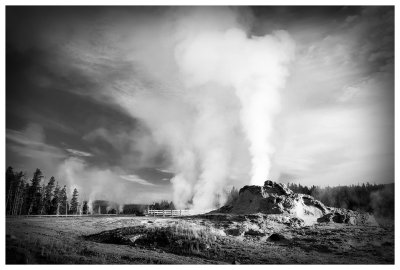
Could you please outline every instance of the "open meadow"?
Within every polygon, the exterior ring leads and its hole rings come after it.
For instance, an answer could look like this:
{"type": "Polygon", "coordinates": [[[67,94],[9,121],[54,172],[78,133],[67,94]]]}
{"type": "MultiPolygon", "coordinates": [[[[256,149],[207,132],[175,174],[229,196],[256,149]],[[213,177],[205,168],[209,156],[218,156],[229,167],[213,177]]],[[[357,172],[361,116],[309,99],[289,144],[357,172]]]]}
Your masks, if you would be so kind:
{"type": "Polygon", "coordinates": [[[334,223],[315,224],[310,226],[297,226],[295,220],[285,220],[278,216],[270,215],[245,215],[211,214],[207,215],[169,218],[155,217],[111,216],[43,217],[6,217],[6,264],[18,263],[39,264],[394,264],[394,226],[389,224],[377,226],[364,225],[360,226],[334,223]]]}

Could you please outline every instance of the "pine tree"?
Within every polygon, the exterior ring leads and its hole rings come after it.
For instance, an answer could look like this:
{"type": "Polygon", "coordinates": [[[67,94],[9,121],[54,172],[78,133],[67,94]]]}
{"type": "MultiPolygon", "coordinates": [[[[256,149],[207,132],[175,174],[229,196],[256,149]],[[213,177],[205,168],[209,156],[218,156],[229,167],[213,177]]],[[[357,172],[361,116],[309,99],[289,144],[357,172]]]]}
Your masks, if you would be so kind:
{"type": "Polygon", "coordinates": [[[168,210],[169,208],[169,202],[165,200],[162,200],[160,204],[160,209],[163,210],[168,210]]]}
{"type": "Polygon", "coordinates": [[[57,181],[53,194],[53,197],[51,201],[51,214],[59,215],[60,199],[60,188],[57,181]]]}
{"type": "Polygon", "coordinates": [[[39,193],[40,193],[40,197],[38,193],[37,204],[37,213],[41,215],[45,214],[45,189],[46,187],[44,183],[40,188],[39,193]]]}
{"type": "Polygon", "coordinates": [[[89,211],[88,202],[87,201],[83,201],[82,214],[89,214],[88,211],[89,211]]]}
{"type": "Polygon", "coordinates": [[[7,171],[7,176],[6,176],[10,182],[9,183],[9,187],[8,187],[6,207],[7,211],[6,213],[9,215],[17,215],[19,212],[20,205],[21,205],[25,194],[24,193],[25,182],[24,177],[24,173],[22,172],[15,173],[13,172],[11,167],[8,168],[11,169],[7,171]]]}
{"type": "Polygon", "coordinates": [[[171,210],[175,210],[176,209],[174,203],[171,201],[169,204],[169,208],[167,209],[171,210]]]}
{"type": "Polygon", "coordinates": [[[27,205],[29,204],[28,199],[29,199],[30,187],[29,183],[27,183],[24,181],[23,194],[22,202],[20,206],[19,213],[17,214],[21,215],[24,214],[28,214],[28,207],[27,205]]]}
{"type": "Polygon", "coordinates": [[[154,208],[152,209],[158,210],[162,210],[160,206],[160,203],[157,202],[153,204],[155,205],[153,206],[154,208]]]}
{"type": "Polygon", "coordinates": [[[44,190],[44,213],[47,214],[51,214],[52,206],[52,202],[53,192],[55,185],[55,178],[52,176],[49,181],[44,190]]]}
{"type": "Polygon", "coordinates": [[[32,179],[28,196],[28,205],[27,203],[28,209],[28,215],[33,214],[38,214],[39,209],[38,208],[40,205],[41,195],[40,184],[41,180],[43,177],[43,175],[40,169],[36,169],[36,170],[32,179]]]}
{"type": "Polygon", "coordinates": [[[77,214],[78,210],[78,192],[76,188],[75,188],[73,192],[71,201],[70,206],[71,206],[70,210],[71,214],[77,214]]]}
{"type": "Polygon", "coordinates": [[[12,215],[17,215],[21,214],[21,211],[23,203],[25,199],[26,190],[25,187],[26,185],[25,180],[25,176],[23,172],[19,172],[16,176],[18,180],[18,183],[17,188],[15,194],[14,201],[12,209],[12,215]]]}
{"type": "Polygon", "coordinates": [[[8,215],[11,207],[10,205],[12,194],[12,190],[15,180],[15,175],[12,167],[10,166],[9,166],[6,171],[6,211],[8,215]]]}
{"type": "Polygon", "coordinates": [[[63,188],[60,192],[59,199],[59,213],[60,215],[64,215],[68,214],[68,201],[66,188],[65,184],[63,188]]]}

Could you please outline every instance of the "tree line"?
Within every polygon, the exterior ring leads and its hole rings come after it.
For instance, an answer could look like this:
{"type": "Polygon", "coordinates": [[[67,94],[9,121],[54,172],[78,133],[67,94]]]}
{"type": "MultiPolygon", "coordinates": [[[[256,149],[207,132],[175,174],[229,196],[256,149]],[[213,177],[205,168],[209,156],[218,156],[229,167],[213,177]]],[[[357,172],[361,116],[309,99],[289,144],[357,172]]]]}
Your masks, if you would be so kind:
{"type": "Polygon", "coordinates": [[[163,200],[159,202],[154,202],[153,204],[149,205],[149,209],[152,210],[176,210],[175,206],[172,201],[168,202],[167,200],[163,200]]]}
{"type": "MultiPolygon", "coordinates": [[[[89,206],[87,201],[78,202],[79,193],[76,187],[73,191],[70,201],[67,195],[67,186],[60,187],[53,175],[47,183],[42,183],[43,175],[40,169],[36,169],[31,179],[27,181],[25,173],[14,171],[12,167],[8,167],[6,171],[6,215],[60,215],[89,214],[89,206]]],[[[312,196],[323,203],[327,206],[354,210],[368,212],[391,218],[394,217],[394,184],[367,184],[345,186],[327,187],[322,188],[314,185],[310,187],[294,183],[289,183],[288,188],[297,193],[307,194],[312,196]]],[[[173,202],[164,201],[156,202],[148,206],[149,209],[158,210],[176,210],[173,202]]],[[[239,197],[239,192],[234,186],[230,191],[226,192],[227,204],[232,204],[239,197]]],[[[137,211],[132,207],[132,211],[137,211]]]]}
{"type": "Polygon", "coordinates": [[[376,184],[364,183],[360,185],[338,186],[332,187],[328,186],[323,188],[314,185],[310,187],[304,186],[300,184],[289,183],[288,188],[297,193],[307,194],[312,196],[326,205],[331,207],[344,208],[359,211],[372,213],[387,217],[394,217],[394,183],[390,184],[376,184]]]}
{"type": "MultiPolygon", "coordinates": [[[[102,213],[116,213],[115,207],[110,210],[106,209],[110,202],[98,200],[93,202],[91,210],[86,200],[81,203],[78,201],[79,193],[75,187],[70,201],[67,195],[67,185],[61,187],[53,176],[49,179],[48,183],[43,183],[43,174],[40,169],[36,169],[32,178],[28,180],[24,172],[20,171],[15,171],[11,166],[6,169],[6,215],[65,215],[84,214],[102,213]]],[[[145,207],[144,209],[150,208],[156,210],[175,210],[174,203],[163,200],[145,207]]],[[[123,209],[123,213],[130,214],[129,207],[123,209]]],[[[135,208],[133,213],[139,212],[135,208]]]]}
{"type": "Polygon", "coordinates": [[[88,210],[87,202],[84,202],[82,206],[78,200],[79,193],[76,187],[73,191],[72,197],[68,201],[67,190],[67,186],[65,185],[61,187],[53,176],[49,180],[47,184],[41,182],[44,177],[40,169],[36,169],[31,179],[27,181],[25,173],[21,172],[15,172],[12,167],[8,167],[6,171],[6,215],[55,215],[78,214],[88,210]]]}

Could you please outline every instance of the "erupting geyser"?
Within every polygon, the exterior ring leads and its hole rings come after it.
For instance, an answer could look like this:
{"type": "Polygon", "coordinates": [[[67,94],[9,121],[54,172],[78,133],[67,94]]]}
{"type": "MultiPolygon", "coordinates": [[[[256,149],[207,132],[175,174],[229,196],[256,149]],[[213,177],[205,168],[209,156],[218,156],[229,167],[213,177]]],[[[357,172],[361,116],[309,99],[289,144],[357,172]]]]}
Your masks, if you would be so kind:
{"type": "Polygon", "coordinates": [[[225,202],[222,191],[235,179],[237,184],[261,184],[270,172],[271,154],[275,151],[270,141],[273,134],[273,119],[280,109],[280,90],[284,87],[288,71],[288,64],[294,55],[294,43],[286,31],[276,31],[266,35],[256,36],[252,33],[248,14],[227,8],[193,8],[191,9],[178,9],[162,19],[155,29],[162,30],[157,37],[145,35],[140,37],[143,41],[135,42],[127,56],[135,65],[140,66],[140,70],[151,84],[134,76],[129,83],[124,83],[117,87],[117,96],[113,92],[113,97],[151,132],[151,139],[170,157],[169,168],[176,176],[171,180],[174,190],[174,204],[179,208],[207,209],[225,202]]]}

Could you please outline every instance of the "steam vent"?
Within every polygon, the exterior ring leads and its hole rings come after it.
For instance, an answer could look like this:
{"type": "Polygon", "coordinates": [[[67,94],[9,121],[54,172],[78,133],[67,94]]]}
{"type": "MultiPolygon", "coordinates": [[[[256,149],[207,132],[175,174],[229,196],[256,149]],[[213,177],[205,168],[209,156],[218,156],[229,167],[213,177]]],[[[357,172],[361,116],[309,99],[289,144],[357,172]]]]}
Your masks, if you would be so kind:
{"type": "Polygon", "coordinates": [[[310,195],[295,193],[283,184],[274,182],[269,180],[264,182],[264,186],[257,186],[255,185],[242,187],[239,192],[239,197],[230,205],[226,205],[216,211],[220,213],[243,214],[255,214],[259,213],[269,215],[281,215],[290,218],[298,218],[306,225],[310,225],[315,223],[326,222],[345,223],[353,225],[362,224],[376,224],[374,217],[367,213],[361,213],[347,209],[328,207],[321,202],[315,199],[310,195]]]}

